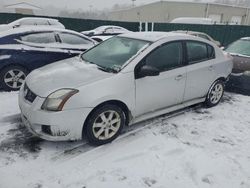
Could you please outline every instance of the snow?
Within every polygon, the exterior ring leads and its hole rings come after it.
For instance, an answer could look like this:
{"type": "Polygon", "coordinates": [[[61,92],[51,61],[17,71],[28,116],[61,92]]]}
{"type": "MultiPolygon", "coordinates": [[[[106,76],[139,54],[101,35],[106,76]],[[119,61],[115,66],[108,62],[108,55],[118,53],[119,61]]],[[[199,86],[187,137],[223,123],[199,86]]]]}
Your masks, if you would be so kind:
{"type": "Polygon", "coordinates": [[[0,55],[0,60],[3,60],[8,59],[12,56],[10,55],[0,55]]]}
{"type": "Polygon", "coordinates": [[[2,92],[0,98],[0,187],[9,188],[25,187],[30,188],[44,187],[65,188],[85,187],[90,188],[109,188],[113,187],[126,188],[130,187],[143,188],[151,187],[164,188],[170,187],[179,188],[250,188],[250,116],[250,97],[228,93],[226,93],[221,104],[213,108],[206,109],[200,105],[140,123],[126,129],[122,135],[112,143],[98,147],[93,147],[84,142],[48,142],[32,137],[20,124],[20,117],[17,102],[17,92],[8,93],[2,92]]]}
{"type": "MultiPolygon", "coordinates": [[[[25,44],[10,44],[0,45],[0,51],[1,49],[6,50],[21,50],[34,51],[51,52],[65,53],[69,53],[69,50],[71,51],[70,52],[78,54],[82,53],[82,51],[78,50],[72,50],[72,45],[64,44],[58,44],[54,45],[55,43],[48,45],[50,44],[38,44],[26,42],[21,42],[25,44]],[[69,48],[71,48],[70,49],[66,49],[69,48]]],[[[91,46],[92,45],[82,45],[81,48],[85,47],[87,48],[91,46]]],[[[75,45],[76,49],[78,46],[79,45],[75,45]]],[[[4,56],[5,58],[8,56],[4,56]]]]}

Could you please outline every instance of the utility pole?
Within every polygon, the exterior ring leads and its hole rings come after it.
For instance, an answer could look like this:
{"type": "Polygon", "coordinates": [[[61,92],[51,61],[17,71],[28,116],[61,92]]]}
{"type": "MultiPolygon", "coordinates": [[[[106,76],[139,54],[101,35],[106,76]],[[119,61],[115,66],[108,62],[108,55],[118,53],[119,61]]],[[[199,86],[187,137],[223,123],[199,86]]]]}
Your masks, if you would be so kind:
{"type": "Polygon", "coordinates": [[[137,0],[131,0],[132,2],[132,7],[135,7],[135,1],[137,0]]]}

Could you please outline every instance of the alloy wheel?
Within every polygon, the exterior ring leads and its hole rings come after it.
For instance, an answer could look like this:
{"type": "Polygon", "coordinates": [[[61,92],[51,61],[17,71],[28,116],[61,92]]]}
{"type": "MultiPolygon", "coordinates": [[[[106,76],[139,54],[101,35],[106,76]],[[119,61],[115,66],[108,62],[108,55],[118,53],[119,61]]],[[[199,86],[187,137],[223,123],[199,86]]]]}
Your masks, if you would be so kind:
{"type": "Polygon", "coordinates": [[[9,87],[13,89],[17,89],[20,88],[26,77],[26,75],[23,71],[16,69],[13,69],[9,70],[9,71],[5,73],[4,78],[4,83],[9,87]]]}
{"type": "Polygon", "coordinates": [[[217,83],[212,89],[210,95],[210,100],[212,104],[217,104],[220,100],[223,94],[224,89],[222,84],[221,83],[217,83]]]}
{"type": "Polygon", "coordinates": [[[120,116],[117,112],[112,110],[107,110],[109,111],[105,111],[98,115],[94,122],[92,129],[94,135],[97,139],[102,140],[107,140],[111,138],[118,132],[121,125],[121,120],[120,116]]]}

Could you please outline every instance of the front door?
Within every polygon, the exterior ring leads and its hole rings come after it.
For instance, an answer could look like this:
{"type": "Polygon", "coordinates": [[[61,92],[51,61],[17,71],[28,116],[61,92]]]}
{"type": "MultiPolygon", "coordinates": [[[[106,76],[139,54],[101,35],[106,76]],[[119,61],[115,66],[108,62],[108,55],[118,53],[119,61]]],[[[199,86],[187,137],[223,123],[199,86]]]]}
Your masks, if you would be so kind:
{"type": "Polygon", "coordinates": [[[136,83],[136,116],[138,116],[149,112],[158,110],[178,104],[182,102],[184,93],[186,78],[186,68],[183,63],[184,62],[183,53],[183,47],[182,42],[178,41],[175,42],[167,43],[155,49],[139,63],[140,64],[136,67],[135,74],[139,74],[137,72],[138,67],[142,67],[144,65],[150,66],[158,69],[161,73],[157,76],[151,76],[139,78],[138,79],[136,75],[135,85],[136,83]]]}

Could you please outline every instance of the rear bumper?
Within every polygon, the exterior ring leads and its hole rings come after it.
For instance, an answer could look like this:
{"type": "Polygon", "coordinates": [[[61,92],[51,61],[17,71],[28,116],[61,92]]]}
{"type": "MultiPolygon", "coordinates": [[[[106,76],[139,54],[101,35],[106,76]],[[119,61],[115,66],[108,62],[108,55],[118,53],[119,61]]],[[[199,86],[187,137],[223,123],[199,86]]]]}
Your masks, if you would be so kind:
{"type": "Polygon", "coordinates": [[[77,140],[82,139],[82,131],[84,123],[89,113],[91,112],[92,108],[85,108],[75,109],[57,112],[50,112],[41,110],[41,105],[45,99],[43,98],[37,97],[32,104],[24,99],[23,90],[21,89],[19,93],[19,105],[21,112],[22,121],[25,126],[34,135],[46,140],[55,141],[77,140]],[[49,127],[50,131],[44,131],[43,127],[49,127]]]}

